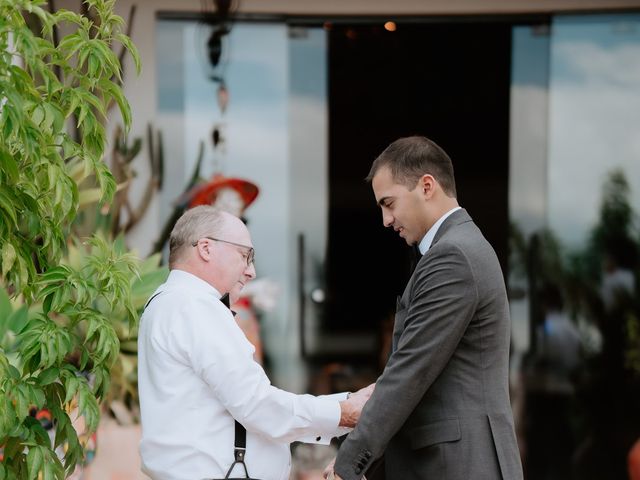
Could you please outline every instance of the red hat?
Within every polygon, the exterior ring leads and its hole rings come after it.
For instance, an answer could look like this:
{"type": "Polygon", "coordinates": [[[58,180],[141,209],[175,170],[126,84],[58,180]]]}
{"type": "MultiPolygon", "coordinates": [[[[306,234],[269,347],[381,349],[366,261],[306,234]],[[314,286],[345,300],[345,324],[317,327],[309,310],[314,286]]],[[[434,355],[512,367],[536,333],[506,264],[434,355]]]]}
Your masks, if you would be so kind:
{"type": "Polygon", "coordinates": [[[220,174],[215,174],[209,182],[194,187],[189,196],[189,208],[201,205],[210,205],[215,203],[218,193],[224,188],[230,188],[236,191],[240,196],[244,203],[243,211],[255,200],[259,192],[257,185],[247,180],[239,178],[227,177],[220,174]]]}

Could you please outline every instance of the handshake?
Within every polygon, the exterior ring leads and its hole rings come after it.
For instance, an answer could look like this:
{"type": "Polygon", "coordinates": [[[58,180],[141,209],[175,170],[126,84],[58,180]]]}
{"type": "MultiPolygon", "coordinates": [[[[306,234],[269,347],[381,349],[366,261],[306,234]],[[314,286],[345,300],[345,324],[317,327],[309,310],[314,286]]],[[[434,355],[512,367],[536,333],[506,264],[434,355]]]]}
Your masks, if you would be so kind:
{"type": "MultiPolygon", "coordinates": [[[[346,400],[340,402],[341,416],[339,425],[342,427],[354,428],[359,420],[362,410],[365,404],[369,399],[375,388],[375,383],[350,394],[349,394],[346,400]]],[[[323,473],[324,478],[328,480],[340,480],[340,477],[334,473],[334,459],[326,468],[323,473]]]]}
{"type": "Polygon", "coordinates": [[[347,399],[340,402],[341,414],[339,426],[344,427],[354,428],[359,420],[362,409],[375,389],[375,383],[368,386],[357,391],[357,392],[348,394],[347,399]]]}

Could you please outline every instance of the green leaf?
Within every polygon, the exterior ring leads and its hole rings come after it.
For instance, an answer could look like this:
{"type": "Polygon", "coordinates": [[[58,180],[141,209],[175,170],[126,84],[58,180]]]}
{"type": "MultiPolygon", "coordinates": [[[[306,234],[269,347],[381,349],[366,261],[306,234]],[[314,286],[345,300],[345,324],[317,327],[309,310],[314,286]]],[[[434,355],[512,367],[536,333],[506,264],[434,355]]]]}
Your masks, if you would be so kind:
{"type": "Polygon", "coordinates": [[[44,463],[43,453],[40,446],[36,446],[29,449],[27,456],[28,479],[31,480],[36,479],[44,463]]]}
{"type": "Polygon", "coordinates": [[[17,420],[16,413],[14,408],[13,403],[4,393],[5,392],[0,391],[0,438],[6,438],[15,427],[17,420]]]}
{"type": "Polygon", "coordinates": [[[45,396],[43,391],[39,388],[31,387],[30,385],[30,397],[37,408],[43,408],[45,405],[45,396]]]}
{"type": "Polygon", "coordinates": [[[25,388],[25,384],[18,383],[14,392],[15,407],[18,418],[23,418],[27,416],[32,402],[30,400],[28,396],[28,392],[25,388]]]}
{"type": "Polygon", "coordinates": [[[16,251],[13,245],[7,242],[4,245],[2,249],[2,276],[6,276],[7,272],[13,267],[16,257],[16,251]]]}
{"type": "Polygon", "coordinates": [[[6,328],[8,328],[7,324],[9,319],[13,312],[13,308],[11,304],[9,296],[5,289],[0,287],[0,339],[3,334],[6,328]]]}
{"type": "MultiPolygon", "coordinates": [[[[3,188],[4,189],[0,189],[0,209],[4,210],[9,217],[17,228],[17,214],[15,206],[20,204],[11,193],[3,188]]],[[[1,215],[6,219],[7,219],[5,215],[1,215]]]]}
{"type": "Polygon", "coordinates": [[[74,397],[78,391],[79,386],[79,382],[78,378],[73,375],[68,377],[65,383],[66,391],[66,395],[63,403],[69,403],[74,397]]]}
{"type": "Polygon", "coordinates": [[[38,384],[42,386],[48,385],[52,383],[58,379],[60,374],[60,369],[56,367],[49,367],[41,372],[38,376],[38,384]]]}
{"type": "MultiPolygon", "coordinates": [[[[54,295],[53,292],[46,296],[43,302],[42,309],[43,307],[43,313],[47,314],[51,311],[51,307],[54,295]]],[[[54,290],[57,290],[57,287],[53,286],[49,287],[54,290]]]]}
{"type": "Polygon", "coordinates": [[[31,116],[31,120],[39,127],[41,127],[46,118],[46,112],[43,107],[39,106],[37,106],[33,111],[31,116]]]}
{"type": "Polygon", "coordinates": [[[88,57],[89,75],[92,77],[97,77],[100,69],[101,67],[101,63],[97,55],[92,53],[90,53],[88,57]]]}
{"type": "Polygon", "coordinates": [[[116,38],[129,52],[133,58],[136,69],[138,76],[141,72],[142,67],[141,66],[140,57],[137,49],[133,43],[130,38],[123,34],[117,34],[116,38]]]}
{"type": "Polygon", "coordinates": [[[39,18],[43,28],[43,31],[49,35],[53,34],[52,33],[52,26],[53,20],[50,13],[37,6],[33,5],[29,10],[39,18]]]}
{"type": "Polygon", "coordinates": [[[129,103],[126,100],[120,88],[116,87],[111,89],[110,92],[115,99],[121,112],[127,132],[131,124],[131,111],[129,103]]]}
{"type": "Polygon", "coordinates": [[[66,280],[71,274],[70,268],[64,265],[60,265],[50,269],[40,276],[40,278],[37,283],[40,284],[45,284],[53,282],[61,282],[66,280]]]}
{"type": "Polygon", "coordinates": [[[21,377],[20,373],[13,365],[9,365],[8,368],[8,372],[12,379],[13,378],[15,380],[19,380],[21,377]]]}
{"type": "Polygon", "coordinates": [[[19,176],[19,172],[18,165],[14,157],[7,152],[3,149],[0,149],[0,169],[7,178],[7,183],[12,183],[16,182],[19,176]]]}
{"type": "Polygon", "coordinates": [[[23,329],[28,320],[28,309],[26,305],[22,305],[12,313],[8,319],[7,328],[13,332],[17,333],[23,329]]]}

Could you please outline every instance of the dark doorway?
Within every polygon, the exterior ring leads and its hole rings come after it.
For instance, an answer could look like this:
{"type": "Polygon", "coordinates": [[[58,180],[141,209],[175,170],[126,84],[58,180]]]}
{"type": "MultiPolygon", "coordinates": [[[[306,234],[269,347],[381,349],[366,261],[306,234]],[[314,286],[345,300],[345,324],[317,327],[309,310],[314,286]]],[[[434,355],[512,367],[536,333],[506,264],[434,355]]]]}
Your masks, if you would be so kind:
{"type": "Polygon", "coordinates": [[[394,232],[384,228],[369,185],[364,182],[372,161],[390,143],[399,137],[417,134],[432,138],[448,152],[454,163],[459,201],[469,212],[494,247],[505,270],[507,255],[508,218],[508,162],[511,23],[477,22],[398,24],[396,32],[388,32],[380,25],[333,25],[329,35],[330,206],[327,282],[329,295],[323,327],[330,331],[369,331],[377,329],[381,321],[394,312],[396,295],[401,294],[409,274],[410,249],[394,232]]]}

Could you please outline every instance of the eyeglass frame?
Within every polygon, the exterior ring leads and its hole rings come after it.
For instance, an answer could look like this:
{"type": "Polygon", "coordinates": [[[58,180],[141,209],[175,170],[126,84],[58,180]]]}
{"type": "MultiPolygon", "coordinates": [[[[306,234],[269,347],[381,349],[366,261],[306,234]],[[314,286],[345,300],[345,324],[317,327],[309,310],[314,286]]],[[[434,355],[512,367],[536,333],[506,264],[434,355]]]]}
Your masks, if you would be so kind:
{"type": "Polygon", "coordinates": [[[225,240],[213,237],[208,236],[204,236],[190,244],[194,247],[196,247],[201,239],[204,238],[209,240],[216,241],[247,249],[248,249],[247,257],[247,268],[254,262],[255,258],[255,248],[245,245],[225,240]]]}

